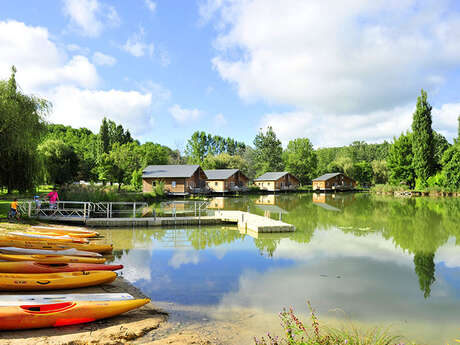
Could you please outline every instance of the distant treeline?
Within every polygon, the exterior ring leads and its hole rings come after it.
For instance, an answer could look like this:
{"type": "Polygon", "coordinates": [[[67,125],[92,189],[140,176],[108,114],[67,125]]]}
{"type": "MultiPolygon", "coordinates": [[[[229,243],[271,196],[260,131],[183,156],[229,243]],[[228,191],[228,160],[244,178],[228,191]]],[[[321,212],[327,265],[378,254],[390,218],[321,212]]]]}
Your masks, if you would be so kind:
{"type": "Polygon", "coordinates": [[[60,185],[80,180],[132,186],[134,190],[142,190],[142,171],[147,165],[166,164],[199,164],[205,169],[237,168],[243,171],[248,177],[253,178],[268,171],[289,171],[298,177],[303,184],[309,184],[313,178],[328,172],[343,172],[363,185],[378,184],[405,184],[422,188],[433,185],[460,190],[460,152],[458,140],[452,145],[440,134],[431,129],[431,107],[427,102],[424,90],[418,100],[411,133],[403,134],[392,143],[370,144],[360,141],[341,147],[314,149],[308,138],[298,138],[290,141],[284,150],[272,127],[260,131],[255,137],[251,146],[233,139],[197,131],[188,139],[184,153],[157,143],[147,142],[142,144],[133,138],[129,130],[106,117],[102,120],[98,134],[86,129],[46,123],[45,119],[51,105],[48,101],[23,94],[17,85],[14,67],[10,79],[0,82],[0,138],[2,144],[0,148],[0,187],[12,190],[26,191],[41,183],[60,185]]]}

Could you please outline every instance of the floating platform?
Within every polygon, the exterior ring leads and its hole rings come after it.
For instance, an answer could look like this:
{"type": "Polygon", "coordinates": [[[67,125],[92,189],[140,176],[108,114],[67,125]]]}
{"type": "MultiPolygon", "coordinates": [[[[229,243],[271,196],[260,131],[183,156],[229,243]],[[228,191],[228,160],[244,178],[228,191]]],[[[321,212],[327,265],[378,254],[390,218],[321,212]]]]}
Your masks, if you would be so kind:
{"type": "Polygon", "coordinates": [[[202,225],[215,225],[227,223],[235,223],[241,229],[249,230],[259,233],[294,232],[295,228],[293,225],[269,218],[240,211],[215,211],[214,216],[188,217],[165,217],[121,218],[90,218],[86,219],[86,225],[93,227],[137,227],[172,226],[183,225],[187,226],[202,225]]]}

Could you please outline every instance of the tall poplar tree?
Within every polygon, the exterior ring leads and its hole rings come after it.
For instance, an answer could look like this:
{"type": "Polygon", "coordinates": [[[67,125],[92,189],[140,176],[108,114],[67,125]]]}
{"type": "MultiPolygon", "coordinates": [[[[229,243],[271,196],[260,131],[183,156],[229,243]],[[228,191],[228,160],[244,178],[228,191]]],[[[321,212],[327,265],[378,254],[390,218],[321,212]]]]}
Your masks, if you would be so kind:
{"type": "Polygon", "coordinates": [[[277,138],[275,133],[271,125],[264,134],[262,130],[257,134],[254,140],[255,152],[255,158],[256,170],[258,174],[262,174],[266,172],[273,171],[271,172],[281,171],[285,168],[282,159],[282,155],[283,151],[281,141],[277,138]]]}
{"type": "Polygon", "coordinates": [[[412,125],[413,137],[412,147],[414,156],[413,161],[414,170],[418,180],[419,187],[426,187],[428,178],[435,173],[435,165],[433,139],[432,120],[431,113],[432,107],[427,101],[427,94],[422,88],[421,95],[417,99],[417,104],[416,109],[413,115],[413,121],[412,125]]]}

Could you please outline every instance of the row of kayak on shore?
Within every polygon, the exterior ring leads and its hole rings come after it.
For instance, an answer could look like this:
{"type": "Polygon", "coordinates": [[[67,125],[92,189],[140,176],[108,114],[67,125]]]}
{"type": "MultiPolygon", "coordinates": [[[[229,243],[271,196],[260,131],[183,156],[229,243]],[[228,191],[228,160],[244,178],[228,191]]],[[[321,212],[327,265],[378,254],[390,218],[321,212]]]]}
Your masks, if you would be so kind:
{"type": "MultiPolygon", "coordinates": [[[[8,232],[0,236],[0,291],[34,291],[72,289],[99,285],[112,282],[118,277],[114,271],[122,269],[123,265],[106,265],[104,254],[112,253],[113,245],[101,242],[99,233],[85,229],[45,227],[32,227],[22,232],[8,232]]],[[[88,322],[117,315],[147,304],[150,299],[135,299],[129,294],[108,294],[25,295],[0,295],[0,330],[8,330],[63,326],[88,322]]]]}

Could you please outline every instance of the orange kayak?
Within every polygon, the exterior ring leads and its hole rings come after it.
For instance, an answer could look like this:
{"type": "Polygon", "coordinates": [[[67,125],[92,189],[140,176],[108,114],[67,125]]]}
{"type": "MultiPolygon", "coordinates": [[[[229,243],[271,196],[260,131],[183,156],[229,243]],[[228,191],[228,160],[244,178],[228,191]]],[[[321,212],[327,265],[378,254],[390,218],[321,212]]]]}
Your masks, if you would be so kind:
{"type": "Polygon", "coordinates": [[[150,302],[150,299],[139,299],[135,300],[109,301],[82,301],[68,302],[52,304],[26,305],[6,307],[0,307],[0,330],[11,330],[36,328],[55,327],[85,323],[105,318],[112,317],[142,306],[150,302]]]}
{"type": "Polygon", "coordinates": [[[118,270],[123,268],[123,265],[108,265],[102,264],[80,263],[43,263],[31,261],[11,261],[7,262],[0,262],[0,272],[5,273],[52,273],[65,272],[88,271],[100,271],[98,270],[113,271],[118,270]]]}
{"type": "Polygon", "coordinates": [[[8,273],[0,273],[0,290],[5,291],[17,291],[40,290],[53,290],[79,288],[109,283],[115,280],[117,276],[116,272],[108,271],[89,271],[87,272],[72,272],[50,273],[30,274],[8,273]]]}
{"type": "Polygon", "coordinates": [[[61,228],[53,227],[37,226],[33,226],[26,231],[30,231],[49,232],[64,234],[71,233],[87,234],[91,235],[94,234],[99,237],[99,233],[95,231],[83,229],[81,228],[61,228]]]}
{"type": "Polygon", "coordinates": [[[100,243],[94,243],[92,242],[87,244],[73,243],[58,243],[50,241],[34,239],[15,239],[9,238],[5,236],[0,236],[0,246],[5,247],[15,247],[36,249],[57,250],[72,248],[74,248],[79,250],[100,253],[111,253],[114,247],[110,244],[100,243]]]}
{"type": "Polygon", "coordinates": [[[57,255],[27,255],[5,254],[0,254],[0,260],[11,261],[36,261],[42,263],[93,263],[102,264],[107,260],[104,258],[82,257],[77,256],[57,255]]]}

